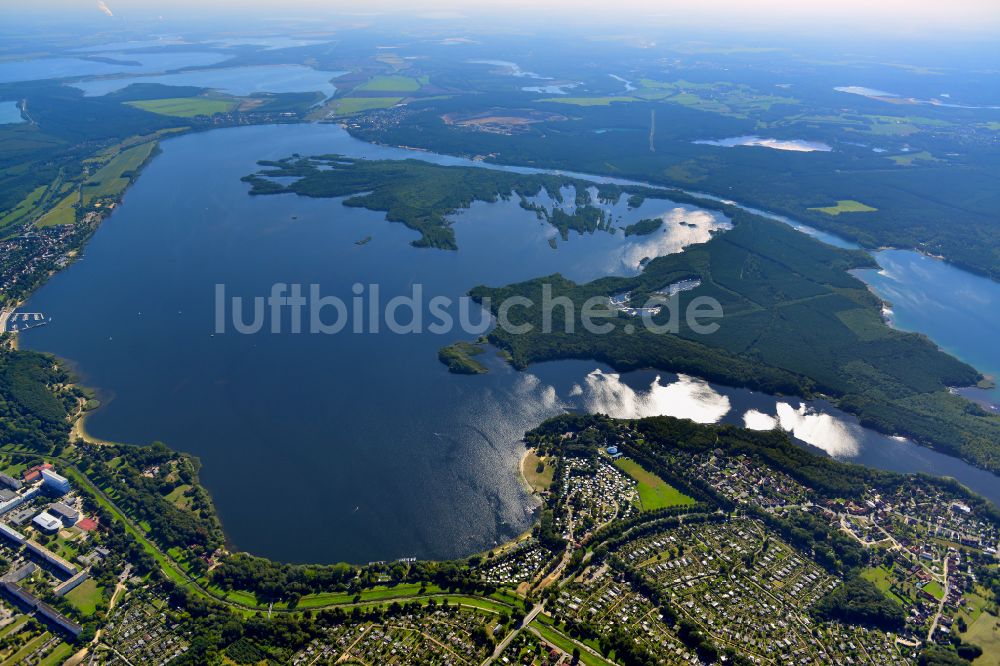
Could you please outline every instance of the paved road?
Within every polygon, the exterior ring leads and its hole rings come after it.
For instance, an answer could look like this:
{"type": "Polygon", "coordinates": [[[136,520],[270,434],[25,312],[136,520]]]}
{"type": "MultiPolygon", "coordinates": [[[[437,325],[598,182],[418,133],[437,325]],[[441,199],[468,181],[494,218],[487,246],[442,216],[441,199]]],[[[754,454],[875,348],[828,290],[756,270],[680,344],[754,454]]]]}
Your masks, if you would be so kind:
{"type": "Polygon", "coordinates": [[[933,638],[934,633],[937,627],[946,602],[948,597],[950,584],[948,576],[949,570],[949,561],[946,555],[943,565],[943,575],[944,581],[943,590],[943,594],[927,635],[927,641],[930,642],[933,638]]]}
{"type": "Polygon", "coordinates": [[[493,653],[483,662],[483,666],[491,664],[500,656],[517,634],[533,621],[538,614],[543,610],[543,604],[537,603],[525,617],[520,627],[509,633],[497,646],[493,653]]]}

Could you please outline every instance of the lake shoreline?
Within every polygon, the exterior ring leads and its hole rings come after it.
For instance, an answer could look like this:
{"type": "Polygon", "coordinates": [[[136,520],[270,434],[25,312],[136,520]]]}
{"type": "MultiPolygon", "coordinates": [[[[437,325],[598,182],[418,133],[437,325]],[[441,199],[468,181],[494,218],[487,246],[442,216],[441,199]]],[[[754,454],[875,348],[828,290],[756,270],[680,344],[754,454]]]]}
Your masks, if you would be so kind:
{"type": "MultiPolygon", "coordinates": [[[[527,483],[524,472],[524,461],[528,453],[523,451],[519,457],[518,455],[518,470],[517,475],[519,478],[519,486],[527,483]]],[[[78,432],[82,433],[97,440],[103,441],[93,435],[89,430],[89,424],[84,420],[90,415],[88,414],[81,419],[78,432]]],[[[357,238],[361,237],[362,234],[358,234],[352,231],[350,234],[351,247],[356,242],[357,238]]],[[[182,442],[176,437],[167,438],[164,435],[165,441],[171,441],[182,442]]],[[[257,549],[251,544],[246,544],[249,551],[253,552],[257,549]]],[[[180,450],[190,450],[191,447],[182,444],[182,447],[176,447],[180,450]]],[[[223,473],[224,470],[216,469],[212,476],[223,473]]],[[[517,373],[521,376],[526,377],[532,373],[529,372],[525,373],[517,373]]],[[[210,463],[213,469],[217,467],[214,461],[210,463]]],[[[234,131],[234,132],[241,128],[224,128],[234,131]]],[[[660,186],[654,186],[658,189],[662,190],[666,188],[660,186]]],[[[306,224],[304,220],[300,219],[300,224],[306,224]]],[[[115,338],[116,342],[119,338],[118,336],[116,332],[115,338]]],[[[185,137],[178,137],[178,140],[184,140],[185,137]]],[[[431,360],[436,364],[438,363],[435,358],[431,360]]],[[[372,248],[381,244],[372,244],[372,248]]],[[[246,541],[240,537],[239,541],[241,542],[246,541]]],[[[206,136],[213,133],[206,132],[206,136]]],[[[298,204],[304,207],[305,207],[305,204],[298,204]]],[[[352,510],[354,506],[352,502],[351,506],[352,510]]],[[[800,399],[796,395],[795,399],[800,399]]],[[[227,542],[230,537],[227,536],[227,542]]],[[[142,308],[144,312],[146,308],[142,308]]],[[[791,400],[792,396],[788,396],[791,400]]],[[[280,557],[276,557],[276,559],[280,559],[280,557]]],[[[214,481],[218,479],[211,479],[214,481]]],[[[190,139],[190,136],[186,137],[190,139]]],[[[490,166],[485,168],[491,168],[490,166]]]]}

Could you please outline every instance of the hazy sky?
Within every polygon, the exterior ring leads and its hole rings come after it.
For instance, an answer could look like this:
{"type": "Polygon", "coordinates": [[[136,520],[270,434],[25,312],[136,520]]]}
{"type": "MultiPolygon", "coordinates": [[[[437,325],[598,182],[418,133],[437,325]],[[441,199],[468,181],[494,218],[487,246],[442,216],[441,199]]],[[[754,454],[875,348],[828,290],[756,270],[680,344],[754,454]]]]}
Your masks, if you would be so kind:
{"type": "Polygon", "coordinates": [[[836,31],[843,31],[846,38],[859,33],[924,36],[959,33],[1000,36],[1000,0],[614,0],[492,0],[485,2],[470,0],[368,0],[364,2],[337,0],[102,0],[43,0],[39,3],[1,0],[8,10],[22,9],[35,14],[50,11],[57,17],[62,11],[89,12],[98,17],[111,12],[115,18],[146,18],[156,13],[170,20],[181,20],[211,13],[234,11],[245,18],[249,13],[274,15],[355,13],[373,18],[380,13],[399,14],[419,14],[428,19],[474,19],[481,13],[501,13],[514,20],[543,12],[561,12],[572,23],[588,22],[621,25],[632,21],[639,25],[694,25],[776,31],[801,29],[805,32],[826,32],[836,37],[836,31]]]}

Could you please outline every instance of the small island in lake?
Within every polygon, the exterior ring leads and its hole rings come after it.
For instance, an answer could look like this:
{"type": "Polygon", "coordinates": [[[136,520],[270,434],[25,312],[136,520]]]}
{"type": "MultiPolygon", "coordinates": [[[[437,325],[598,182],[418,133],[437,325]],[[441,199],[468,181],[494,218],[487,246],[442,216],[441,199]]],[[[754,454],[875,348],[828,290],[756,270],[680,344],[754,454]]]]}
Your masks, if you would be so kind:
{"type": "Polygon", "coordinates": [[[664,222],[663,218],[646,218],[624,227],[624,232],[626,237],[636,235],[649,235],[661,228],[664,222]]]}
{"type": "Polygon", "coordinates": [[[488,371],[487,367],[473,357],[484,354],[485,347],[483,342],[457,341],[439,350],[438,355],[439,360],[447,366],[449,371],[456,374],[486,374],[488,371]]]}

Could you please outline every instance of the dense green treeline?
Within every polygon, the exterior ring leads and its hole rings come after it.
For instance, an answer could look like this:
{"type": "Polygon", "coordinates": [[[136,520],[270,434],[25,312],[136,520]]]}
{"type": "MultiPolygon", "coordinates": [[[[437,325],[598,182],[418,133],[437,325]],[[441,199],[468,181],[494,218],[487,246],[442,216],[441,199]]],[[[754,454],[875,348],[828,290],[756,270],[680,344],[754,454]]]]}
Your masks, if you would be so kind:
{"type": "Polygon", "coordinates": [[[905,612],[901,606],[881,593],[874,584],[860,577],[850,577],[839,587],[822,599],[814,610],[817,618],[876,627],[889,631],[900,630],[905,624],[905,612]]]}
{"type": "Polygon", "coordinates": [[[0,441],[42,453],[48,453],[60,450],[67,444],[70,426],[67,417],[82,394],[78,389],[62,387],[71,379],[69,374],[49,355],[26,351],[0,350],[0,441]]]}
{"type": "Polygon", "coordinates": [[[427,584],[432,583],[445,590],[473,593],[477,592],[491,593],[495,587],[478,579],[464,563],[447,561],[441,562],[428,561],[372,563],[365,566],[357,566],[344,563],[325,565],[282,563],[244,553],[234,553],[226,556],[211,574],[211,582],[224,590],[235,590],[253,593],[259,602],[284,601],[293,607],[301,597],[322,592],[342,592],[358,594],[365,589],[380,585],[394,586],[403,583],[427,584]]]}

